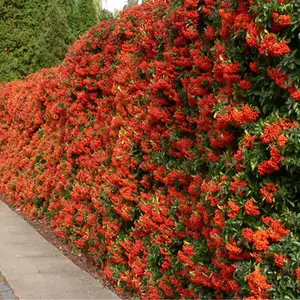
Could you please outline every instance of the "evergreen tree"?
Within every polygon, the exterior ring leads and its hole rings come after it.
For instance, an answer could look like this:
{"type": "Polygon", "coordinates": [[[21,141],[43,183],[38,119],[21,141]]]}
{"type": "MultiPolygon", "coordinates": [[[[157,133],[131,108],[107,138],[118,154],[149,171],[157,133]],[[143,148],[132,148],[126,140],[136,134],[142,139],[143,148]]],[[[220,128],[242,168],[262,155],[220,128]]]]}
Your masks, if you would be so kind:
{"type": "Polygon", "coordinates": [[[45,19],[41,27],[41,32],[36,42],[35,49],[35,55],[33,58],[33,70],[43,68],[49,68],[57,65],[61,62],[64,57],[67,50],[68,46],[74,39],[70,28],[68,22],[68,12],[65,5],[57,0],[52,0],[47,8],[46,13],[45,19]]]}
{"type": "Polygon", "coordinates": [[[124,9],[128,7],[131,7],[136,5],[139,4],[139,0],[127,0],[127,2],[124,7],[124,9]]]}
{"type": "Polygon", "coordinates": [[[1,0],[0,5],[0,81],[9,81],[24,76],[30,72],[30,57],[32,57],[34,50],[33,51],[34,41],[38,37],[38,32],[37,28],[44,17],[45,7],[48,0],[1,0]]]}
{"type": "Polygon", "coordinates": [[[0,81],[10,81],[18,78],[22,78],[28,74],[37,71],[41,69],[55,66],[59,64],[65,55],[68,45],[78,38],[100,20],[111,18],[112,14],[108,11],[102,10],[101,1],[93,0],[0,0],[0,81]]]}
{"type": "Polygon", "coordinates": [[[99,12],[99,16],[98,17],[99,21],[103,21],[108,20],[114,18],[114,17],[113,13],[105,9],[101,9],[99,12]]]}
{"type": "Polygon", "coordinates": [[[75,0],[72,6],[72,14],[70,20],[71,25],[73,33],[76,37],[80,37],[83,33],[87,32],[90,27],[98,23],[99,19],[98,17],[99,13],[99,9],[95,4],[94,0],[75,0]]]}

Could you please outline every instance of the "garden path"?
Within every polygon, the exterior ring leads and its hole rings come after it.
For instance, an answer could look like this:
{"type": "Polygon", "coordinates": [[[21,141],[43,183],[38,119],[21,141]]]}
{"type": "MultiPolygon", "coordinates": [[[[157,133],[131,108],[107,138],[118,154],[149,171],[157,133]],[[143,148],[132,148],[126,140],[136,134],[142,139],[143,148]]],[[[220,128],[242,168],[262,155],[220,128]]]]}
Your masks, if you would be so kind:
{"type": "Polygon", "coordinates": [[[103,287],[100,282],[96,280],[91,276],[73,263],[56,248],[48,242],[29,224],[21,217],[0,200],[0,269],[5,276],[0,275],[0,299],[13,299],[14,293],[21,299],[108,299],[121,299],[111,291],[103,287]]]}

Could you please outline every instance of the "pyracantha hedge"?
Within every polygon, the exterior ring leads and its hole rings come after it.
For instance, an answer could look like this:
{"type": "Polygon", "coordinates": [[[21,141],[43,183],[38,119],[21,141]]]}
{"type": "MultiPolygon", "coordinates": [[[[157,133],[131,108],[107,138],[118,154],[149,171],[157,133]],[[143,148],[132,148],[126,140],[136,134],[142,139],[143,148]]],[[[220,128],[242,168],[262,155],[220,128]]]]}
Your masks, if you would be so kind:
{"type": "Polygon", "coordinates": [[[100,23],[74,44],[60,67],[30,75],[26,80],[3,84],[0,89],[0,189],[9,201],[20,207],[31,217],[44,216],[58,236],[91,257],[118,291],[126,291],[143,299],[180,298],[184,299],[199,298],[295,299],[300,297],[300,242],[299,238],[300,218],[300,43],[300,2],[292,0],[215,0],[149,1],[145,4],[122,11],[118,19],[100,23]]]}

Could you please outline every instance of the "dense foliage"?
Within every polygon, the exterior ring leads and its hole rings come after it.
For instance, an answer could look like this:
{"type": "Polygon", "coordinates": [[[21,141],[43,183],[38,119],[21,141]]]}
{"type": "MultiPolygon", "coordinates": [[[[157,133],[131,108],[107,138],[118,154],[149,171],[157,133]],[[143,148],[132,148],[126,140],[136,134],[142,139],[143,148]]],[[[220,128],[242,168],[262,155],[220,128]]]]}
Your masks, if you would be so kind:
{"type": "Polygon", "coordinates": [[[87,254],[103,269],[105,277],[119,290],[125,290],[146,299],[177,298],[199,298],[295,299],[300,297],[300,225],[300,137],[300,78],[299,57],[300,3],[292,0],[230,0],[180,1],[158,0],[122,11],[119,18],[95,26],[70,48],[62,66],[28,76],[26,80],[4,84],[0,89],[0,190],[10,202],[18,206],[31,217],[45,216],[57,234],[76,249],[87,254]]]}
{"type": "Polygon", "coordinates": [[[2,0],[0,6],[0,81],[10,81],[18,78],[22,78],[31,73],[38,71],[42,68],[54,67],[61,63],[66,53],[69,44],[73,42],[93,25],[97,24],[100,19],[106,18],[112,15],[96,6],[94,0],[22,0],[14,1],[2,0]]]}

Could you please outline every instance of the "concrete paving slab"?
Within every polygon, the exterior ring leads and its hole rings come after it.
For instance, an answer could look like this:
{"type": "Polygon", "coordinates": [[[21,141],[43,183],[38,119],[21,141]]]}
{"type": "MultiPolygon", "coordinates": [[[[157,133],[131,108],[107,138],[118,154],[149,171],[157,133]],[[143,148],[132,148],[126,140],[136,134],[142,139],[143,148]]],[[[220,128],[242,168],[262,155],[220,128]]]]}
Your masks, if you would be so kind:
{"type": "Polygon", "coordinates": [[[16,298],[14,294],[14,293],[11,288],[8,284],[4,275],[3,275],[0,270],[0,299],[3,300],[15,300],[16,298]]]}
{"type": "Polygon", "coordinates": [[[39,244],[35,244],[27,243],[22,244],[22,252],[20,252],[20,248],[15,246],[17,245],[14,242],[13,244],[7,243],[7,239],[2,245],[2,237],[0,232],[0,248],[4,248],[0,250],[1,251],[5,251],[17,258],[19,257],[36,256],[48,257],[59,256],[60,254],[59,252],[55,252],[51,249],[47,248],[48,249],[44,249],[43,253],[41,253],[41,248],[39,244]]]}
{"type": "MultiPolygon", "coordinates": [[[[56,248],[46,240],[29,224],[0,200],[0,269],[5,275],[11,287],[17,296],[21,299],[88,299],[121,299],[111,291],[102,287],[100,282],[95,279],[77,266],[66,257],[56,248]]],[[[8,297],[10,293],[4,294],[8,297]]]]}

